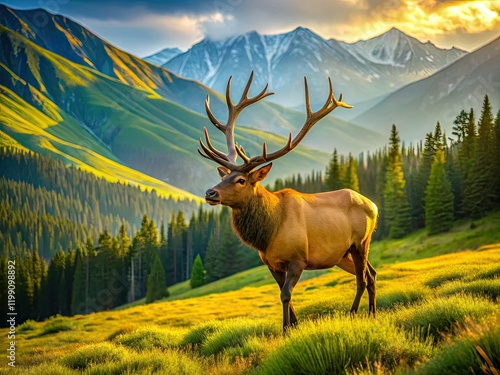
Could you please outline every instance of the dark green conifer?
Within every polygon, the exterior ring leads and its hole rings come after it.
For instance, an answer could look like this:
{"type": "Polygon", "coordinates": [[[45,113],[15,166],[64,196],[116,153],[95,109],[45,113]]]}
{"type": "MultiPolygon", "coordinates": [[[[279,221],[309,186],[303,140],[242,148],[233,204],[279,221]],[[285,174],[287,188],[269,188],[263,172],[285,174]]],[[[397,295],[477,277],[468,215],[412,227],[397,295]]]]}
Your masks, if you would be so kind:
{"type": "Polygon", "coordinates": [[[191,273],[190,284],[191,288],[196,288],[201,286],[205,284],[206,282],[206,272],[203,266],[203,263],[200,255],[198,254],[195,259],[193,265],[191,273]]]}
{"type": "Polygon", "coordinates": [[[386,181],[384,191],[384,205],[386,220],[389,230],[389,236],[393,238],[400,238],[407,234],[411,228],[411,218],[409,212],[409,207],[406,192],[400,148],[400,139],[395,125],[392,125],[390,140],[390,146],[388,156],[388,163],[386,175],[386,181]]]}
{"type": "Polygon", "coordinates": [[[448,231],[451,227],[453,222],[453,195],[451,185],[446,172],[445,163],[445,153],[443,149],[438,149],[434,158],[428,185],[427,185],[425,197],[425,221],[427,230],[430,235],[448,231]]]}
{"type": "Polygon", "coordinates": [[[340,171],[340,167],[337,150],[335,148],[328,167],[326,171],[326,177],[325,182],[327,190],[337,190],[342,188],[342,186],[340,171]]]}
{"type": "Polygon", "coordinates": [[[148,277],[147,284],[146,303],[150,303],[168,296],[167,284],[166,283],[165,272],[158,256],[154,258],[153,264],[150,275],[148,277]]]}

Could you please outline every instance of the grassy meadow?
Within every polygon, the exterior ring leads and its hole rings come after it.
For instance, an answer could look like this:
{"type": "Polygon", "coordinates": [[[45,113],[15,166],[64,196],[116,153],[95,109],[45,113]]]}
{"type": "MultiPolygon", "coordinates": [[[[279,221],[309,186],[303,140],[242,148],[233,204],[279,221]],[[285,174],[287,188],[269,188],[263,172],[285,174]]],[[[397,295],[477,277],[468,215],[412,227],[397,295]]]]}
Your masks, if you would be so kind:
{"type": "MultiPolygon", "coordinates": [[[[9,368],[5,356],[0,367],[0,374],[256,374],[496,374],[500,372],[500,241],[498,232],[500,215],[496,214],[472,225],[461,223],[452,232],[441,236],[424,237],[418,232],[399,242],[380,242],[373,245],[373,257],[378,273],[378,315],[376,319],[367,316],[367,298],[365,294],[358,317],[352,319],[347,315],[355,293],[355,278],[339,269],[306,273],[293,292],[293,299],[300,323],[286,335],[281,334],[281,307],[278,287],[265,267],[258,267],[194,290],[183,283],[169,288],[171,295],[168,299],[148,305],[138,304],[123,309],[73,317],[54,317],[44,322],[28,321],[16,328],[16,369],[9,368]]],[[[4,339],[7,333],[4,328],[0,333],[4,339]]]]}

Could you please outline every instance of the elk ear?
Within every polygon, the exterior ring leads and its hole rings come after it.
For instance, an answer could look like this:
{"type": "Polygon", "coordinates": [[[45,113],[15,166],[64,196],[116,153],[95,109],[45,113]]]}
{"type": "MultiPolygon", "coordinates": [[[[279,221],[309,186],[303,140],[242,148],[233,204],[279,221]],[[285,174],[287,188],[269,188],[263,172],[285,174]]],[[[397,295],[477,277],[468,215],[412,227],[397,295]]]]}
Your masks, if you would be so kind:
{"type": "Polygon", "coordinates": [[[222,166],[218,166],[217,169],[219,174],[221,178],[223,178],[232,172],[229,169],[222,166]]]}
{"type": "Polygon", "coordinates": [[[252,184],[259,182],[266,178],[272,166],[272,163],[269,164],[259,169],[250,173],[249,177],[252,184]]]}

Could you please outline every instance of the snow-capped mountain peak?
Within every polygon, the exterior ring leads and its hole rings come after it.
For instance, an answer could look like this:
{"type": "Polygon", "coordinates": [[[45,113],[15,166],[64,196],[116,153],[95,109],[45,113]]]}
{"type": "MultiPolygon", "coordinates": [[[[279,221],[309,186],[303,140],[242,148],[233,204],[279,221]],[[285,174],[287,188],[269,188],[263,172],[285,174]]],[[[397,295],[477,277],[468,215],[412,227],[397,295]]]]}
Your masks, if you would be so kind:
{"type": "Polygon", "coordinates": [[[178,48],[165,48],[165,49],[143,58],[145,60],[153,64],[160,66],[164,64],[173,58],[183,53],[183,51],[178,48]]]}
{"type": "Polygon", "coordinates": [[[371,39],[354,43],[344,43],[332,39],[327,41],[307,28],[298,27],[290,32],[276,35],[262,35],[255,31],[218,41],[206,39],[192,46],[190,50],[173,58],[163,66],[180,75],[198,80],[218,91],[224,92],[229,76],[233,76],[233,91],[242,90],[251,71],[255,71],[254,87],[262,88],[267,82],[276,95],[269,99],[288,106],[297,106],[304,102],[302,77],[307,76],[310,85],[312,102],[324,102],[324,96],[327,92],[327,78],[331,77],[335,84],[336,92],[341,91],[354,102],[364,101],[389,92],[406,84],[429,75],[461,57],[465,52],[457,50],[442,50],[429,43],[423,43],[394,28],[379,36],[371,39]]]}

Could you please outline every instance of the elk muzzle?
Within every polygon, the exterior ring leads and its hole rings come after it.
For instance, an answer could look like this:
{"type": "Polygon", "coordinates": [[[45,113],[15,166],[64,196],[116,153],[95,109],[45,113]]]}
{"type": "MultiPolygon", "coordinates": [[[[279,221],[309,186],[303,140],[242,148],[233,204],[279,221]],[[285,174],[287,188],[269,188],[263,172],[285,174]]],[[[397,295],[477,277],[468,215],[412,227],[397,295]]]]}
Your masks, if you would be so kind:
{"type": "Polygon", "coordinates": [[[213,189],[210,189],[206,191],[205,199],[208,204],[212,205],[216,205],[221,203],[220,196],[219,192],[217,190],[213,189]]]}

